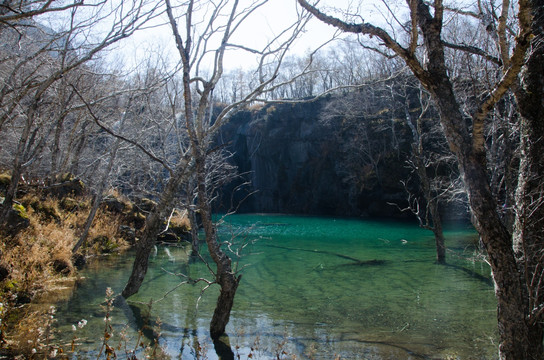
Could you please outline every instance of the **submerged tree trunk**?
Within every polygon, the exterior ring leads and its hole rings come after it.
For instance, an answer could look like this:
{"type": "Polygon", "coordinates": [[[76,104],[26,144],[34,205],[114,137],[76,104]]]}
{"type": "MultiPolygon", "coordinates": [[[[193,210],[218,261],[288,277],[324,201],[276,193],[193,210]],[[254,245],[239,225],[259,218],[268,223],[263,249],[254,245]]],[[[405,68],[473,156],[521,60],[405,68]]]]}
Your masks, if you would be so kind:
{"type": "Polygon", "coordinates": [[[234,302],[235,295],[242,275],[237,276],[233,271],[232,266],[232,261],[228,255],[222,250],[218,239],[215,225],[212,220],[211,215],[212,215],[210,202],[208,198],[208,192],[206,180],[205,157],[201,152],[200,154],[201,149],[195,149],[195,160],[197,175],[197,179],[198,205],[205,234],[207,247],[210,254],[217,267],[216,275],[216,280],[220,287],[220,292],[210,325],[210,333],[213,340],[218,340],[219,337],[225,333],[225,329],[229,321],[231,312],[234,302]]]}
{"type": "Polygon", "coordinates": [[[121,294],[124,298],[128,298],[138,292],[141,285],[142,284],[148,269],[149,256],[152,248],[160,231],[164,216],[170,204],[170,199],[163,202],[161,201],[148,217],[146,219],[145,230],[142,237],[137,244],[136,253],[131,274],[121,294]]]}
{"type": "MultiPolygon", "coordinates": [[[[420,137],[419,149],[415,151],[415,162],[422,192],[426,202],[426,212],[430,217],[430,221],[426,218],[423,227],[432,231],[435,237],[436,255],[436,259],[437,263],[442,264],[446,263],[446,249],[441,216],[439,210],[439,200],[437,195],[433,194],[433,190],[431,185],[431,181],[428,175],[423,159],[424,156],[420,137]]],[[[421,218],[420,223],[423,221],[421,218]]]]}
{"type": "Polygon", "coordinates": [[[446,264],[446,251],[445,240],[443,232],[442,222],[440,214],[438,212],[438,207],[433,205],[434,209],[430,210],[436,214],[433,217],[433,228],[432,230],[435,238],[436,254],[436,259],[437,263],[442,264],[446,264]]]}
{"type": "Polygon", "coordinates": [[[437,194],[440,190],[432,187],[432,178],[428,175],[425,160],[425,151],[423,145],[423,118],[429,107],[429,103],[424,105],[422,99],[422,95],[420,95],[421,107],[421,112],[416,121],[416,127],[412,122],[407,101],[404,105],[406,122],[412,132],[412,137],[414,142],[412,149],[413,166],[418,177],[421,189],[425,202],[425,216],[423,217],[420,212],[419,205],[415,210],[413,206],[409,205],[410,210],[415,214],[421,227],[432,231],[435,237],[436,257],[437,264],[446,264],[446,249],[443,231],[442,219],[439,210],[440,198],[437,194]]]}
{"type": "Polygon", "coordinates": [[[186,170],[186,166],[179,165],[176,171],[171,176],[163,192],[157,205],[147,217],[146,220],[144,232],[137,244],[135,258],[131,274],[127,283],[121,294],[124,298],[128,298],[138,292],[147,272],[150,253],[158,235],[162,229],[166,216],[170,213],[175,198],[179,190],[180,185],[185,178],[186,170]]]}
{"type": "Polygon", "coordinates": [[[215,340],[225,333],[225,329],[229,321],[232,308],[234,303],[234,299],[241,276],[235,276],[229,271],[221,271],[218,282],[221,288],[212,319],[210,325],[210,336],[215,340]]]}
{"type": "Polygon", "coordinates": [[[191,244],[191,256],[196,258],[199,254],[200,250],[200,241],[198,233],[199,227],[200,225],[197,218],[197,213],[194,208],[195,204],[194,194],[195,188],[193,180],[190,180],[187,185],[186,190],[186,207],[187,215],[189,222],[190,226],[191,244]]]}

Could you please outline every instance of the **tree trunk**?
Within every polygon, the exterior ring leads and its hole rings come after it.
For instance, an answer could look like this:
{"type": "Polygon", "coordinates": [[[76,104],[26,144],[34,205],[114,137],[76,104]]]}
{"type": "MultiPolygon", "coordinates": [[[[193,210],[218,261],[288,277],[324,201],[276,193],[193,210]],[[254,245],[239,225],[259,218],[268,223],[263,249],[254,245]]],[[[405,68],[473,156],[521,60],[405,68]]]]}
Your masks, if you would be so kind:
{"type": "Polygon", "coordinates": [[[197,219],[196,214],[194,210],[190,208],[190,204],[187,211],[187,215],[189,218],[191,229],[191,246],[192,250],[191,252],[191,256],[198,256],[200,250],[199,247],[199,242],[200,242],[198,234],[198,229],[199,225],[197,219]]]}
{"type": "Polygon", "coordinates": [[[66,110],[68,107],[65,91],[68,85],[63,82],[60,87],[60,102],[60,106],[58,110],[59,113],[56,122],[55,130],[53,139],[53,143],[51,147],[51,165],[49,177],[49,181],[51,184],[54,183],[55,178],[58,173],[59,167],[59,161],[61,150],[61,138],[64,128],[64,122],[67,114],[66,110]]]}
{"type": "Polygon", "coordinates": [[[526,315],[525,298],[523,294],[523,284],[512,249],[512,239],[506,228],[501,221],[487,181],[486,169],[481,166],[481,162],[472,157],[463,161],[464,177],[470,204],[476,223],[474,224],[480,235],[487,251],[495,285],[495,294],[498,303],[497,310],[498,326],[500,338],[499,353],[502,360],[532,359],[526,356],[528,348],[532,346],[532,337],[526,322],[526,315]]]}
{"type": "MultiPolygon", "coordinates": [[[[71,159],[70,164],[68,167],[68,172],[74,174],[78,174],[79,170],[79,162],[85,146],[87,138],[87,128],[88,124],[86,121],[82,126],[80,133],[81,133],[80,137],[77,141],[77,145],[74,146],[75,148],[71,155],[71,159]]],[[[65,160],[66,163],[70,160],[68,155],[65,160]]],[[[66,164],[62,167],[64,171],[66,164]]]]}
{"type": "MultiPolygon", "coordinates": [[[[523,285],[512,247],[512,237],[502,222],[488,181],[485,147],[482,132],[483,123],[474,123],[470,133],[458,103],[445,65],[444,50],[437,23],[428,13],[429,8],[420,1],[418,10],[426,15],[419,17],[419,23],[425,36],[425,46],[429,53],[428,72],[418,78],[431,94],[439,110],[441,123],[452,152],[456,155],[460,172],[463,178],[476,227],[487,251],[495,285],[495,293],[498,304],[497,310],[498,326],[500,338],[499,352],[501,360],[527,359],[528,348],[532,346],[532,337],[526,322],[525,298],[523,294],[523,285]]],[[[475,116],[472,121],[478,121],[475,116]]]]}
{"type": "Polygon", "coordinates": [[[442,264],[446,264],[446,251],[445,240],[443,232],[442,220],[438,210],[438,206],[433,199],[432,204],[428,204],[428,206],[432,206],[431,212],[433,221],[432,230],[435,238],[436,254],[436,259],[437,263],[442,264]]]}
{"type": "Polygon", "coordinates": [[[77,242],[72,249],[72,254],[75,254],[79,249],[86,241],[91,227],[94,220],[100,204],[102,198],[101,193],[97,192],[93,197],[92,202],[92,206],[85,223],[82,234],[80,236],[77,242]]]}
{"type": "Polygon", "coordinates": [[[450,81],[446,76],[433,75],[434,81],[428,87],[431,92],[439,110],[443,127],[451,149],[457,157],[460,173],[462,174],[474,220],[474,225],[480,235],[488,254],[495,285],[495,293],[498,303],[497,310],[498,326],[500,338],[499,352],[502,360],[526,359],[527,350],[531,345],[531,338],[526,321],[525,303],[523,293],[523,285],[512,247],[512,237],[501,220],[487,177],[487,167],[484,147],[475,146],[463,125],[465,121],[460,111],[460,107],[455,98],[450,81]]]}
{"type": "Polygon", "coordinates": [[[201,153],[201,149],[194,149],[195,161],[197,176],[198,205],[206,238],[207,247],[210,254],[217,267],[216,276],[216,280],[220,287],[220,292],[210,325],[210,333],[213,340],[218,340],[221,335],[225,333],[225,329],[229,321],[231,312],[234,302],[236,292],[241,276],[236,276],[232,269],[232,262],[228,255],[222,250],[217,235],[215,226],[212,221],[211,216],[211,208],[208,196],[208,192],[206,180],[205,155],[201,153]]]}
{"type": "Polygon", "coordinates": [[[436,194],[439,190],[433,189],[432,185],[432,181],[428,174],[425,164],[425,153],[423,145],[423,118],[428,108],[428,104],[424,105],[422,99],[424,95],[420,94],[421,108],[421,112],[416,121],[416,127],[412,122],[409,110],[409,103],[405,97],[404,107],[406,123],[411,130],[413,139],[412,152],[412,156],[420,184],[420,188],[426,203],[425,219],[423,219],[418,209],[412,209],[412,211],[418,218],[421,227],[432,231],[435,237],[436,255],[436,260],[438,264],[446,264],[446,248],[442,222],[439,210],[439,205],[440,199],[436,194]],[[430,215],[430,222],[427,216],[430,215]]]}
{"type": "MultiPolygon", "coordinates": [[[[210,242],[207,235],[207,242],[209,251],[217,266],[217,281],[220,287],[220,294],[217,300],[216,307],[210,325],[210,334],[212,339],[216,340],[225,333],[225,329],[230,319],[231,312],[234,302],[235,295],[242,275],[237,276],[232,272],[231,259],[221,250],[220,246],[215,237],[210,242]]],[[[205,221],[204,227],[211,224],[211,221],[205,221]]]]}
{"type": "Polygon", "coordinates": [[[137,244],[136,254],[131,274],[127,283],[121,294],[125,299],[137,293],[144,279],[148,269],[149,256],[152,248],[155,243],[156,239],[161,227],[163,218],[164,217],[160,215],[166,211],[160,211],[168,205],[164,203],[159,203],[152,213],[147,217],[144,234],[137,244]]]}
{"type": "MultiPolygon", "coordinates": [[[[421,0],[414,2],[414,7],[410,9],[413,23],[417,22],[421,32],[413,31],[409,49],[403,47],[381,28],[366,22],[360,24],[348,23],[322,13],[304,0],[297,0],[301,5],[321,20],[348,32],[367,34],[381,39],[384,45],[401,57],[416,77],[431,95],[440,114],[440,121],[452,152],[457,156],[459,169],[464,181],[475,225],[486,248],[492,271],[498,305],[497,312],[500,340],[499,355],[502,360],[542,359],[542,331],[539,326],[544,309],[538,295],[535,302],[537,314],[530,314],[527,310],[527,285],[531,283],[541,285],[543,279],[539,274],[534,278],[517,263],[513,248],[512,237],[501,220],[488,178],[485,137],[485,119],[491,109],[515,81],[524,62],[527,48],[532,40],[533,47],[542,46],[544,0],[520,1],[518,15],[519,32],[511,55],[506,51],[503,60],[509,62],[503,76],[472,116],[470,127],[456,98],[446,64],[444,44],[441,34],[443,29],[444,7],[442,2],[434,2],[435,7],[431,10],[428,2],[421,0]],[[419,32],[423,37],[423,45],[425,52],[425,64],[421,63],[415,54],[419,32]],[[532,35],[528,28],[532,24],[532,35]],[[532,18],[529,10],[533,11],[532,18]]],[[[523,233],[518,244],[534,253],[542,251],[542,234],[531,240],[523,233]]],[[[542,80],[537,80],[538,88],[533,101],[542,104],[542,80]]],[[[533,127],[543,127],[542,111],[538,110],[533,127]]],[[[544,195],[540,194],[531,200],[537,200],[539,212],[543,211],[541,204],[544,195]]],[[[539,215],[538,222],[543,229],[544,216],[539,215]]],[[[542,176],[542,168],[537,168],[537,177],[542,176]]],[[[544,71],[540,70],[538,79],[542,79],[544,71]]],[[[536,58],[541,66],[543,58],[536,58]]],[[[528,141],[542,141],[540,137],[528,141]]],[[[531,261],[525,261],[523,265],[528,266],[531,261]]],[[[507,21],[503,16],[499,21],[507,21]]],[[[503,48],[507,49],[507,44],[503,43],[503,48]]],[[[507,1],[503,6],[509,6],[507,1]]]]}
{"type": "Polygon", "coordinates": [[[17,145],[16,152],[14,156],[10,185],[7,189],[0,215],[0,226],[4,226],[4,224],[15,200],[21,175],[23,170],[23,165],[26,159],[24,159],[26,145],[28,141],[33,123],[33,117],[36,111],[38,101],[35,100],[28,112],[24,127],[20,138],[17,145]]]}
{"type": "Polygon", "coordinates": [[[533,11],[532,30],[534,37],[529,53],[530,55],[522,71],[521,85],[516,88],[516,98],[518,102],[520,117],[521,153],[518,186],[516,193],[516,216],[513,236],[515,255],[525,283],[524,291],[528,333],[528,342],[525,349],[526,359],[544,359],[543,338],[543,324],[542,307],[544,303],[544,259],[543,255],[544,245],[544,104],[544,0],[532,0],[533,11]]]}
{"type": "MultiPolygon", "coordinates": [[[[231,312],[234,302],[236,292],[241,276],[236,277],[231,271],[220,270],[219,279],[218,281],[221,288],[219,297],[218,297],[215,310],[210,325],[210,332],[211,338],[215,340],[225,333],[225,329],[229,321],[231,312]]],[[[230,267],[230,260],[226,256],[224,259],[224,266],[230,267]]]]}
{"type": "Polygon", "coordinates": [[[17,164],[12,168],[11,180],[10,184],[6,192],[6,195],[2,204],[0,215],[0,227],[5,225],[4,223],[7,221],[9,213],[11,209],[14,202],[18,187],[19,181],[21,174],[21,167],[17,164]]]}
{"type": "MultiPolygon", "coordinates": [[[[438,264],[446,264],[446,252],[445,239],[443,233],[443,229],[441,217],[439,211],[439,200],[435,194],[433,194],[433,190],[431,186],[431,181],[429,178],[423,159],[424,156],[422,147],[421,134],[419,135],[419,146],[418,150],[414,150],[415,164],[416,162],[418,176],[422,192],[425,199],[427,208],[426,211],[431,217],[430,222],[433,224],[429,224],[428,219],[422,220],[427,222],[424,227],[431,230],[433,233],[435,238],[436,252],[436,260],[438,264]]],[[[422,127],[418,126],[418,130],[422,127]]]]}
{"type": "MultiPolygon", "coordinates": [[[[99,181],[95,196],[93,197],[92,208],[86,220],[83,231],[78,241],[72,250],[73,255],[85,243],[90,229],[94,220],[99,207],[102,201],[104,192],[109,183],[108,181],[121,143],[121,139],[116,138],[112,147],[107,165],[99,181]]],[[[120,133],[124,130],[126,115],[129,111],[125,111],[121,119],[120,128],[120,133]]],[[[130,98],[127,106],[127,110],[131,104],[132,98],[130,98]]]]}
{"type": "Polygon", "coordinates": [[[150,252],[163,225],[163,221],[171,211],[172,205],[181,183],[185,178],[186,167],[180,164],[176,170],[171,176],[163,192],[157,205],[146,219],[145,229],[141,238],[137,244],[137,249],[132,271],[128,281],[121,294],[124,298],[128,298],[138,292],[147,272],[150,252]]]}

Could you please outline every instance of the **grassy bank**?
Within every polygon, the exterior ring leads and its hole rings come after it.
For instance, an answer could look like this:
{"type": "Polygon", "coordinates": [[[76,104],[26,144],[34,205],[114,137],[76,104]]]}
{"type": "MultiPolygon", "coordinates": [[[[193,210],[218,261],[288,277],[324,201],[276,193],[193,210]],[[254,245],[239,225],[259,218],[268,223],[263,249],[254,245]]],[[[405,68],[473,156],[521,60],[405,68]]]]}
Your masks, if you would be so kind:
{"type": "MultiPolygon", "coordinates": [[[[70,296],[78,279],[78,268],[84,266],[86,259],[124,251],[135,244],[144,225],[146,214],[154,205],[149,199],[137,205],[112,190],[104,199],[90,229],[86,242],[75,254],[71,251],[80,237],[91,208],[92,198],[81,182],[76,189],[60,190],[61,186],[55,187],[55,191],[49,191],[52,187],[28,185],[22,187],[8,223],[3,224],[0,230],[0,330],[1,354],[10,358],[17,356],[23,358],[43,358],[49,356],[54,342],[51,328],[54,317],[50,299],[60,300],[70,296]]],[[[188,231],[188,222],[180,214],[171,224],[178,234],[188,231]]],[[[66,177],[59,182],[75,184],[73,177],[66,177]]],[[[4,190],[8,175],[4,174],[4,190]]]]}

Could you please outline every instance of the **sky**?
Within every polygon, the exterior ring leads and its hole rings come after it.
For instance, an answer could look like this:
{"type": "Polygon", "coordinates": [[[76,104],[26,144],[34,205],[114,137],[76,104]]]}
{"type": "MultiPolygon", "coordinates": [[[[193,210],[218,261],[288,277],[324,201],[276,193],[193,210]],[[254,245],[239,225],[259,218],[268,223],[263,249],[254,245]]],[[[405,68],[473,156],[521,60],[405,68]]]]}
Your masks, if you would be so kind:
{"type": "MultiPolygon", "coordinates": [[[[236,32],[232,42],[249,47],[261,47],[267,42],[296,20],[300,8],[295,0],[270,0],[248,18],[236,32]]],[[[173,62],[178,62],[179,56],[176,51],[170,26],[165,25],[139,32],[122,46],[123,61],[129,64],[136,64],[150,53],[162,52],[164,57],[173,62]]],[[[291,53],[298,55],[302,55],[333,37],[336,29],[312,17],[309,23],[307,29],[295,43],[291,53]]],[[[246,69],[256,67],[256,58],[243,51],[228,51],[224,64],[227,69],[234,69],[239,68],[246,69]]],[[[352,0],[321,0],[320,8],[329,10],[333,7],[348,9],[352,0]]],[[[372,12],[374,1],[366,1],[370,7],[366,13],[372,12]]],[[[165,14],[160,20],[164,23],[168,22],[165,14]]]]}

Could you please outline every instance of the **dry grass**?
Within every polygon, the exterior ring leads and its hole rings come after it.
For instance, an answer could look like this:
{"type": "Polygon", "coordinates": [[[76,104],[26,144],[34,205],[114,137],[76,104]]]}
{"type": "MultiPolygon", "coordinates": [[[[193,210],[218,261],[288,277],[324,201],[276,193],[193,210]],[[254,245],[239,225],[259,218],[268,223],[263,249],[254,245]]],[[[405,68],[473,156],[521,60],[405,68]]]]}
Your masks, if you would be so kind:
{"type": "Polygon", "coordinates": [[[254,102],[247,106],[247,108],[249,111],[256,112],[260,111],[264,106],[264,104],[259,102],[254,102]]]}
{"type": "Polygon", "coordinates": [[[52,327],[55,321],[54,317],[55,307],[51,307],[46,311],[37,311],[27,312],[15,326],[13,333],[17,336],[12,338],[8,343],[9,345],[17,348],[17,353],[23,355],[27,358],[46,358],[55,340],[52,327]]]}
{"type": "Polygon", "coordinates": [[[190,231],[191,227],[189,219],[185,211],[181,212],[180,212],[176,210],[173,215],[170,219],[170,225],[179,228],[185,229],[186,231],[190,231]]]}
{"type": "MultiPolygon", "coordinates": [[[[76,205],[68,208],[59,200],[52,198],[41,199],[32,195],[27,195],[21,200],[31,225],[13,237],[0,235],[0,260],[9,270],[9,276],[0,283],[0,341],[4,341],[14,353],[32,356],[33,349],[48,347],[49,330],[53,318],[48,306],[28,304],[38,294],[63,290],[58,292],[69,297],[71,287],[75,282],[72,275],[76,273],[72,258],[72,249],[79,237],[80,231],[85,223],[90,207],[90,200],[83,198],[71,198],[70,203],[76,205]],[[71,276],[72,281],[64,281],[71,276]]],[[[95,255],[99,253],[117,251],[127,248],[127,242],[116,236],[120,222],[120,216],[99,211],[91,228],[88,243],[83,249],[85,255],[95,255]],[[97,244],[91,240],[100,238],[108,240],[97,244]]]]}
{"type": "MultiPolygon", "coordinates": [[[[49,304],[40,300],[53,297],[61,300],[70,296],[77,281],[77,271],[73,263],[72,249],[79,239],[91,207],[91,199],[84,197],[66,197],[62,199],[29,193],[19,200],[21,209],[28,218],[31,225],[14,236],[0,234],[0,265],[8,269],[8,275],[0,284],[0,343],[9,350],[10,355],[22,355],[26,358],[47,358],[55,348],[51,330],[54,319],[54,311],[49,304]]],[[[108,195],[124,204],[124,212],[112,209],[108,210],[108,206],[101,207],[94,220],[85,244],[79,249],[83,255],[88,256],[121,251],[129,247],[119,232],[120,224],[138,227],[133,219],[135,215],[131,213],[132,203],[113,189],[108,195]]],[[[190,224],[185,213],[175,212],[170,221],[171,227],[189,230],[190,224]]]]}
{"type": "MultiPolygon", "coordinates": [[[[45,280],[51,278],[55,272],[53,268],[55,261],[63,261],[67,266],[71,266],[71,247],[73,243],[74,234],[73,229],[63,227],[53,223],[45,224],[38,222],[30,215],[31,225],[29,228],[18,234],[12,243],[16,245],[8,247],[2,244],[3,261],[9,264],[11,268],[10,276],[12,283],[15,283],[20,291],[24,291],[30,294],[41,288],[45,280]]],[[[69,272],[73,271],[70,267],[69,272]]]]}
{"type": "Polygon", "coordinates": [[[90,255],[95,255],[103,253],[110,253],[116,251],[121,251],[128,248],[129,244],[118,235],[119,226],[121,222],[121,216],[99,212],[94,220],[93,225],[90,230],[87,246],[86,245],[85,250],[90,255]]]}

